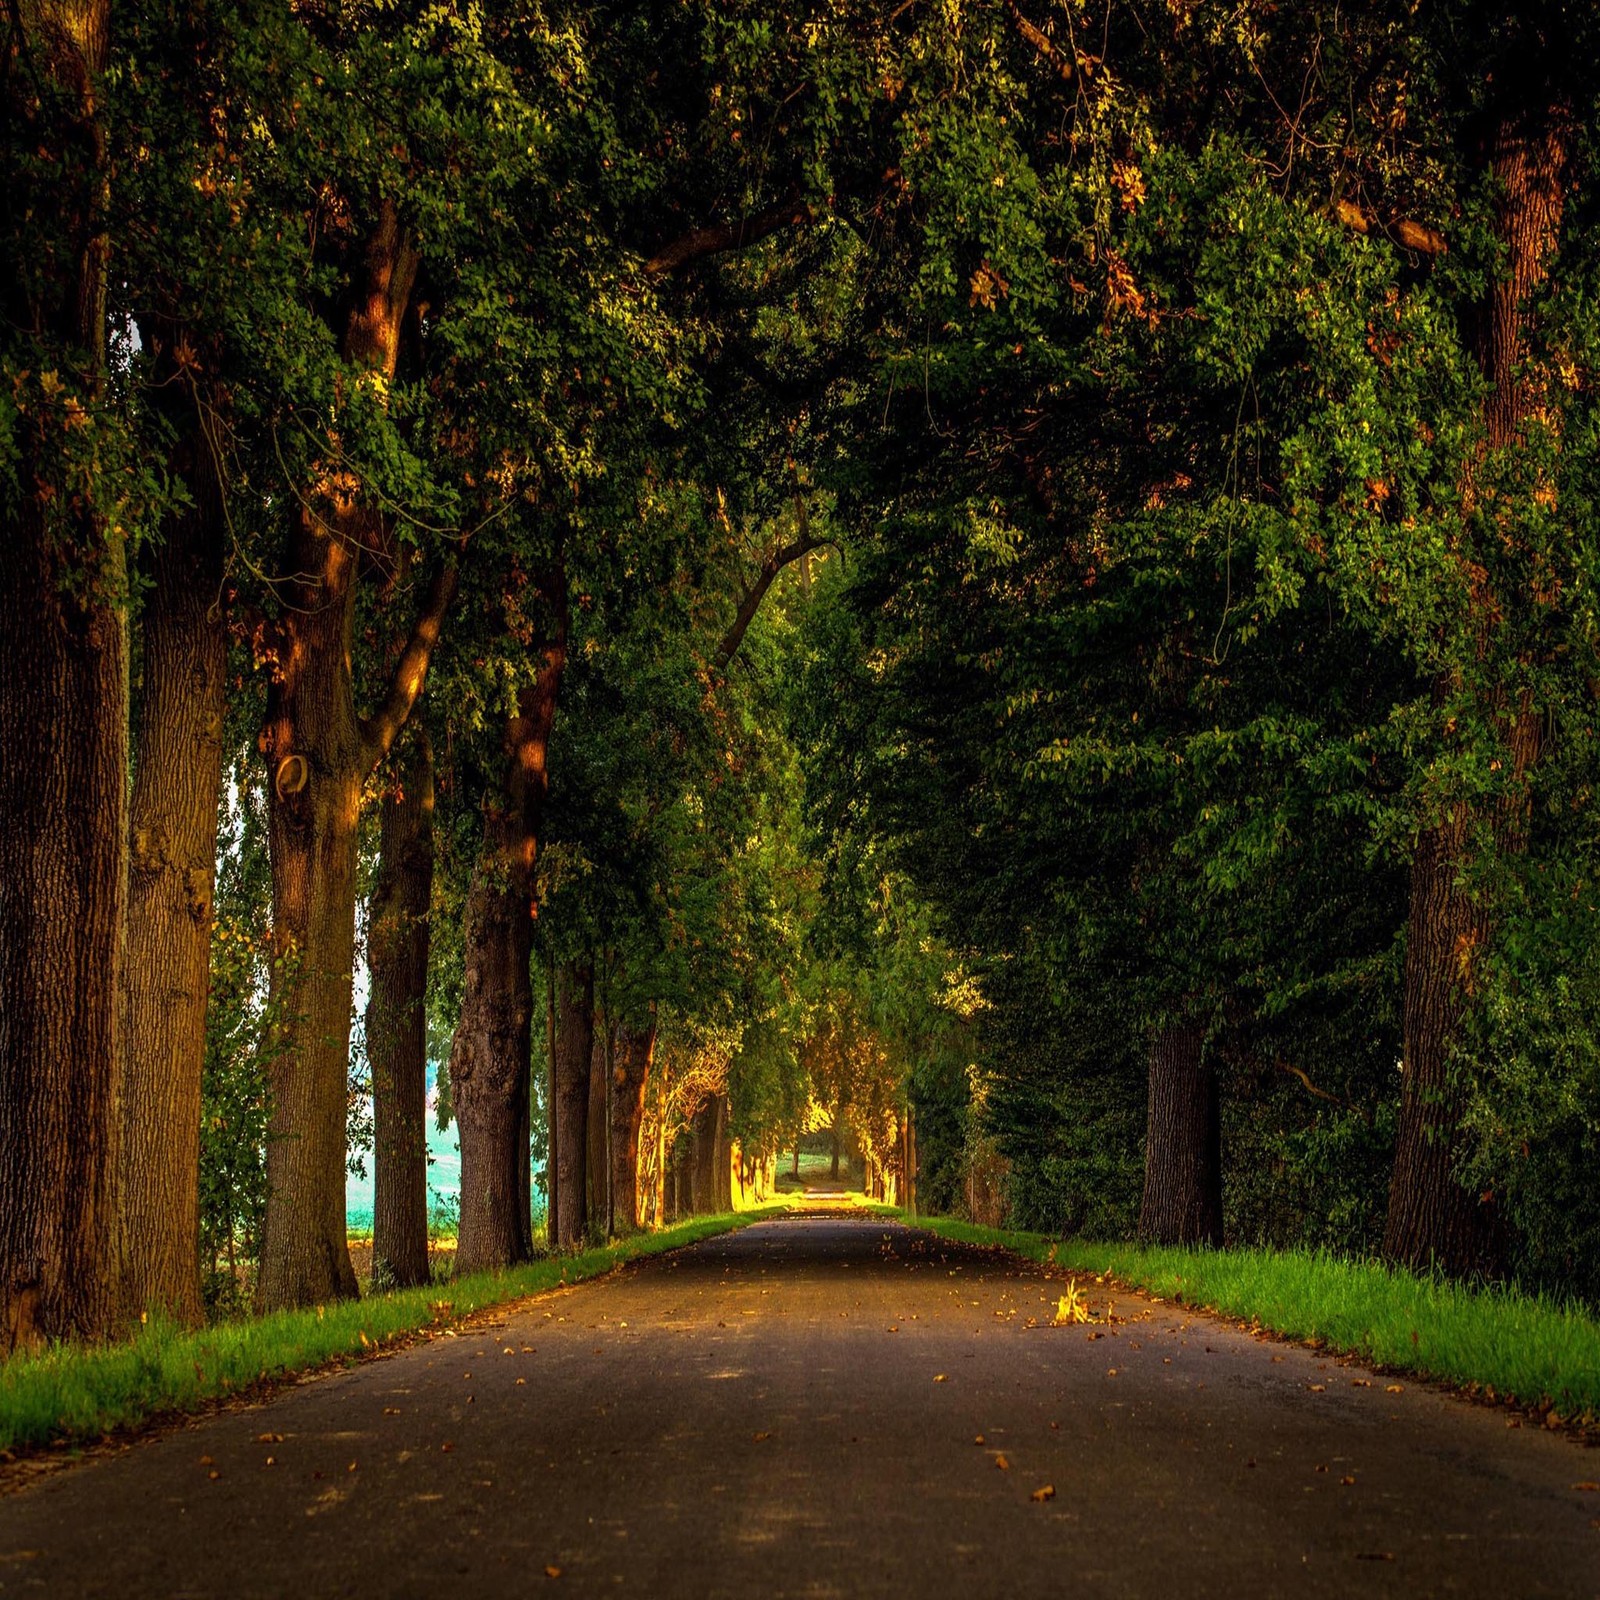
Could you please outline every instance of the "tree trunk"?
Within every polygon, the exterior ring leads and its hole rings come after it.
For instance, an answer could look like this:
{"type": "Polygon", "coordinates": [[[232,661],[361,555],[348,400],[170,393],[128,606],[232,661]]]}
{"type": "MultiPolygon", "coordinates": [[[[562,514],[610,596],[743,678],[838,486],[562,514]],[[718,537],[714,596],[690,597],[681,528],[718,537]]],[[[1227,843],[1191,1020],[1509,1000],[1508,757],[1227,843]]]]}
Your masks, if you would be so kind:
{"type": "Polygon", "coordinates": [[[451,1077],[462,1156],[457,1274],[500,1268],[525,1257],[531,1248],[531,1229],[523,1218],[530,1203],[527,1131],[530,1123],[532,986],[531,969],[537,845],[548,787],[547,755],[565,662],[565,599],[557,592],[556,626],[534,682],[523,690],[506,728],[504,792],[485,806],[483,842],[468,899],[465,926],[465,982],[462,1009],[452,1044],[451,1077]]]}
{"type": "MultiPolygon", "coordinates": [[[[280,1029],[267,1065],[273,1106],[267,1153],[268,1193],[257,1294],[262,1311],[317,1303],[358,1293],[346,1239],[345,1173],[358,824],[363,787],[403,726],[423,686],[434,642],[455,587],[454,566],[440,568],[393,673],[384,701],[369,719],[357,715],[351,666],[359,561],[384,539],[383,523],[330,464],[326,481],[296,515],[279,588],[284,603],[275,676],[270,686],[261,746],[267,761],[275,955],[271,998],[280,1029]]],[[[401,327],[417,269],[418,258],[387,202],[369,242],[344,340],[344,355],[352,364],[393,377],[401,327]]]]}
{"type": "Polygon", "coordinates": [[[558,1243],[565,1249],[581,1245],[586,1230],[588,1108],[593,1040],[594,985],[592,961],[563,964],[557,977],[557,1012],[555,1113],[557,1140],[558,1243]]]}
{"type": "Polygon", "coordinates": [[[1221,1244],[1222,1232],[1220,1109],[1215,1075],[1204,1056],[1205,1027],[1199,1021],[1184,1019],[1157,1029],[1150,1048],[1145,1176],[1138,1235],[1143,1242],[1165,1245],[1221,1244]]]}
{"type": "Polygon", "coordinates": [[[797,1141],[793,1151],[792,1166],[792,1176],[797,1180],[800,1175],[800,1148],[797,1141]]]}
{"type": "Polygon", "coordinates": [[[426,996],[434,858],[432,754],[426,733],[420,726],[409,739],[396,786],[382,800],[380,856],[368,923],[369,998],[365,1019],[366,1045],[372,1080],[375,1166],[372,1281],[374,1287],[409,1287],[429,1282],[426,1114],[426,996]]]}
{"type": "Polygon", "coordinates": [[[547,1122],[546,1133],[546,1166],[545,1173],[546,1205],[545,1228],[547,1248],[554,1249],[558,1235],[556,1166],[557,1158],[556,1076],[557,1072],[556,1041],[557,1014],[556,1001],[556,970],[553,964],[546,967],[546,1080],[545,1109],[547,1122]]]}
{"type": "Polygon", "coordinates": [[[121,1148],[122,1262],[129,1310],[159,1311],[187,1326],[203,1319],[198,1274],[199,1140],[225,703],[226,621],[223,598],[225,537],[221,491],[208,441],[194,421],[172,464],[189,488],[192,505],[169,520],[152,558],[142,620],[142,676],[132,794],[125,992],[126,1059],[121,1148]]]}
{"type": "Polygon", "coordinates": [[[841,1170],[841,1159],[842,1133],[838,1117],[836,1116],[831,1129],[831,1165],[830,1176],[833,1181],[839,1181],[841,1170]]]}
{"type": "Polygon", "coordinates": [[[610,1172],[607,1131],[609,1104],[607,1059],[611,1048],[609,1019],[602,1014],[594,1031],[591,1052],[587,1123],[586,1183],[588,1216],[595,1231],[608,1231],[608,1188],[610,1172]]]}
{"type": "Polygon", "coordinates": [[[8,65],[0,91],[8,132],[0,153],[6,202],[0,221],[0,314],[54,366],[59,390],[18,375],[9,470],[17,486],[0,509],[0,817],[0,1272],[0,1356],[46,1339],[109,1333],[120,1318],[117,1199],[124,1044],[120,1012],[128,844],[126,586],[124,534],[106,526],[63,472],[63,435],[73,416],[92,422],[105,377],[106,161],[97,90],[106,59],[109,12],[104,1],[69,5],[37,1],[11,13],[8,65]]]}
{"type": "Polygon", "coordinates": [[[617,1232],[636,1232],[643,1224],[639,1184],[640,1139],[644,1115],[646,1088],[654,1054],[656,1030],[654,1021],[641,1030],[621,1023],[616,1028],[611,1079],[611,1197],[614,1226],[617,1232]]]}
{"type": "Polygon", "coordinates": [[[728,1101],[724,1095],[715,1095],[714,1155],[714,1189],[712,1199],[714,1212],[724,1213],[733,1211],[733,1169],[735,1150],[731,1139],[728,1101]]]}
{"type": "MultiPolygon", "coordinates": [[[[1497,1271],[1501,1261],[1502,1237],[1491,1197],[1466,1190],[1457,1177],[1463,1144],[1460,1126],[1468,1091],[1469,1064],[1456,1059],[1471,1006],[1477,960],[1494,934],[1494,916],[1468,885],[1477,820],[1466,803],[1457,803],[1445,818],[1419,835],[1412,865],[1403,994],[1401,1107],[1384,1245],[1384,1256],[1399,1264],[1460,1274],[1497,1271]]],[[[1507,272],[1493,287],[1481,313],[1477,349],[1488,387],[1484,408],[1485,443],[1494,451],[1514,447],[1540,401],[1537,377],[1526,372],[1528,298],[1544,282],[1561,224],[1569,131],[1564,107],[1518,109],[1501,117],[1487,155],[1501,192],[1497,231],[1506,250],[1507,272]]],[[[1527,774],[1539,757],[1541,717],[1525,695],[1514,706],[1505,698],[1488,708],[1505,735],[1509,784],[1488,820],[1496,851],[1514,855],[1526,848],[1527,774]]],[[[1489,650],[1495,600],[1489,595],[1482,604],[1482,650],[1489,650]]],[[[1448,680],[1438,686],[1439,699],[1452,698],[1457,686],[1448,680]]]]}
{"type": "Polygon", "coordinates": [[[706,1098],[696,1112],[691,1125],[690,1179],[690,1210],[695,1215],[711,1214],[716,1208],[716,1162],[718,1143],[718,1096],[712,1095],[706,1098]]]}

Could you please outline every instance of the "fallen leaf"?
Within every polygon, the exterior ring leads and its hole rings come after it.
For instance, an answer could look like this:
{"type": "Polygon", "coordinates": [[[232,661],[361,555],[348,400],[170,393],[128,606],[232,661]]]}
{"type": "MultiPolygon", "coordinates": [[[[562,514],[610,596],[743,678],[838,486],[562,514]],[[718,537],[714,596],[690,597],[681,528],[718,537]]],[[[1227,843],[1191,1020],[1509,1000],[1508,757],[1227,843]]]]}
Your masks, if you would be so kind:
{"type": "Polygon", "coordinates": [[[947,1381],[947,1374],[939,1373],[934,1376],[933,1381],[936,1383],[942,1383],[947,1381]]]}
{"type": "Polygon", "coordinates": [[[446,1442],[441,1445],[441,1451],[445,1453],[449,1453],[454,1451],[455,1447],[452,1442],[446,1442]]]}
{"type": "Polygon", "coordinates": [[[889,1333],[898,1333],[899,1329],[899,1325],[891,1325],[885,1330],[889,1333]]]}
{"type": "Polygon", "coordinates": [[[383,1407],[383,1414],[387,1416],[392,1415],[401,1415],[401,1408],[390,1406],[383,1407]]]}
{"type": "Polygon", "coordinates": [[[1116,1378],[1119,1374],[1118,1369],[1114,1368],[1107,1369],[1107,1378],[1116,1378]]]}
{"type": "Polygon", "coordinates": [[[1308,1386],[1310,1392],[1317,1393],[1325,1392],[1325,1385],[1321,1384],[1312,1384],[1308,1386]]]}
{"type": "Polygon", "coordinates": [[[546,1565],[545,1569],[545,1573],[548,1578],[555,1579],[559,1578],[562,1574],[562,1568],[556,1565],[546,1565]]]}
{"type": "Polygon", "coordinates": [[[997,1454],[995,1457],[995,1464],[998,1469],[1004,1471],[1010,1471],[1010,1463],[1004,1454],[997,1454]]]}
{"type": "Polygon", "coordinates": [[[1584,1480],[1573,1484],[1572,1489],[1579,1492],[1600,1492],[1600,1482],[1588,1480],[1584,1480]]]}
{"type": "Polygon", "coordinates": [[[771,1435],[770,1431],[759,1431],[753,1434],[753,1438],[754,1442],[764,1442],[770,1439],[771,1435]]]}
{"type": "Polygon", "coordinates": [[[1351,1486],[1355,1484],[1356,1478],[1352,1475],[1348,1474],[1341,1477],[1341,1484],[1345,1486],[1351,1486]]]}
{"type": "Polygon", "coordinates": [[[982,1434],[977,1434],[974,1439],[974,1445],[982,1446],[985,1442],[985,1436],[982,1434]]]}
{"type": "Polygon", "coordinates": [[[1397,1384],[1385,1385],[1385,1392],[1391,1394],[1399,1394],[1404,1392],[1403,1385],[1397,1384]]]}
{"type": "Polygon", "coordinates": [[[515,1381],[515,1386],[522,1386],[526,1384],[526,1378],[518,1377],[515,1381]]]}
{"type": "Polygon", "coordinates": [[[1053,1485],[1047,1484],[1033,1490],[1030,1497],[1033,1502],[1044,1502],[1054,1498],[1056,1492],[1053,1485]]]}
{"type": "Polygon", "coordinates": [[[221,1475],[219,1471],[215,1469],[213,1469],[208,1472],[208,1478],[214,1481],[220,1479],[221,1475]]]}
{"type": "Polygon", "coordinates": [[[202,1455],[199,1460],[199,1464],[203,1466],[210,1466],[214,1465],[214,1459],[209,1455],[202,1455]]]}

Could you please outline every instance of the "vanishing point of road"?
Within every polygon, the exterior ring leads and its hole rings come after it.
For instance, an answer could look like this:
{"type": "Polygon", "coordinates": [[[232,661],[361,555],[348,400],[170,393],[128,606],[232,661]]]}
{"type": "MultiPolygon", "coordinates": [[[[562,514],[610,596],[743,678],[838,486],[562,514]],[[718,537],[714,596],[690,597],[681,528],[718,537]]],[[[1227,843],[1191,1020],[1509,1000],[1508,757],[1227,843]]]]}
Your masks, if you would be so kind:
{"type": "Polygon", "coordinates": [[[97,1456],[0,1499],[0,1595],[222,1597],[628,1595],[657,1597],[1119,1596],[1600,1595],[1600,1495],[1572,1487],[1600,1475],[1600,1456],[1487,1408],[1369,1372],[1129,1293],[1093,1286],[1094,1326],[1052,1326],[1060,1276],[871,1216],[777,1218],[510,1309],[449,1335],[97,1456]]]}

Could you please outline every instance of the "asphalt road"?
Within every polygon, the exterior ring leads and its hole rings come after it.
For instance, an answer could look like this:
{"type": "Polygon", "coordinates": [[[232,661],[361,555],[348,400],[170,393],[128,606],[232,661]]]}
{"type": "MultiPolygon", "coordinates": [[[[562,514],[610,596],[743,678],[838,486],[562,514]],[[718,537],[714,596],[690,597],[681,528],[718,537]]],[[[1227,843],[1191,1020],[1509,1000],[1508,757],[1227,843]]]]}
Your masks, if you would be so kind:
{"type": "Polygon", "coordinates": [[[1061,1284],[1026,1266],[870,1217],[775,1220],[521,1306],[476,1328],[300,1386],[262,1406],[217,1415],[43,1479],[0,1501],[0,1596],[514,1596],[787,1597],[1097,1596],[1600,1595],[1600,1495],[1571,1485],[1600,1477],[1600,1454],[1413,1383],[1392,1394],[1383,1378],[1131,1295],[1115,1294],[1114,1322],[1087,1328],[1050,1325],[1061,1284]]]}

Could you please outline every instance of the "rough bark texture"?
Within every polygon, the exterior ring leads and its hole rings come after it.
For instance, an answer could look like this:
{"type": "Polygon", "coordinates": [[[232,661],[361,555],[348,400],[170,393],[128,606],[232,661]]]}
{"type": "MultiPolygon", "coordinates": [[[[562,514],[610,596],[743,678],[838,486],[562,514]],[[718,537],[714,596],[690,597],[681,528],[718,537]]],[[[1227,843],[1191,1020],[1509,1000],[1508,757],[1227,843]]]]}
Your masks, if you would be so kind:
{"type": "Polygon", "coordinates": [[[609,1021],[602,1015],[595,1030],[591,1052],[587,1131],[587,1199],[588,1215],[595,1229],[609,1233],[609,1186],[610,1170],[608,1130],[609,1104],[608,1079],[608,1058],[612,1049],[609,1021]]]}
{"type": "Polygon", "coordinates": [[[642,1029],[619,1023],[615,1031],[610,1087],[611,1110],[610,1141],[612,1226],[615,1232],[636,1232],[643,1224],[639,1179],[641,1130],[644,1118],[646,1088],[654,1056],[656,1029],[654,1022],[642,1029]]]}
{"type": "Polygon", "coordinates": [[[587,1224],[587,1174],[589,1093],[593,1045],[594,983],[592,962],[584,961],[562,965],[557,976],[556,1073],[554,1107],[556,1134],[557,1246],[571,1248],[582,1244],[587,1224]]]}
{"type": "Polygon", "coordinates": [[[365,1016],[365,1037],[372,1084],[374,1127],[374,1208],[372,1281],[375,1287],[407,1287],[429,1282],[426,1117],[426,995],[434,857],[434,787],[431,749],[425,730],[418,726],[408,738],[395,782],[381,800],[380,856],[370,909],[368,934],[369,998],[365,1016]]]}
{"type": "MultiPolygon", "coordinates": [[[[1467,884],[1478,815],[1459,802],[1443,820],[1420,834],[1412,863],[1403,992],[1402,1099],[1384,1245],[1384,1255],[1397,1263],[1461,1274],[1498,1270],[1502,1235],[1491,1197],[1468,1191],[1457,1177],[1466,1086],[1455,1058],[1472,1002],[1475,961],[1494,933],[1493,917],[1467,884]]],[[[1537,380],[1526,371],[1528,298],[1544,281],[1561,225],[1567,133],[1561,108],[1541,108],[1534,116],[1520,110],[1500,118],[1487,155],[1502,188],[1498,227],[1509,270],[1493,287],[1480,319],[1477,348],[1489,387],[1484,408],[1485,439],[1491,450],[1514,446],[1539,398],[1537,380]]],[[[1535,706],[1502,702],[1485,708],[1501,725],[1510,757],[1508,790],[1487,820],[1497,851],[1517,853],[1525,846],[1526,774],[1538,759],[1541,721],[1535,706]]],[[[1485,648],[1492,625],[1492,597],[1486,597],[1481,624],[1485,648]]],[[[1453,684],[1439,685],[1441,699],[1453,693],[1453,684]]]]}
{"type": "MultiPolygon", "coordinates": [[[[416,700],[456,581],[453,565],[436,573],[382,702],[369,718],[357,715],[351,669],[352,635],[360,560],[385,537],[381,516],[331,468],[328,482],[307,496],[294,522],[279,587],[285,605],[260,746],[267,759],[275,946],[272,1001],[284,1022],[268,1062],[273,1104],[267,1159],[268,1194],[257,1293],[261,1310],[317,1303],[358,1293],[346,1240],[345,1177],[349,1037],[353,979],[357,836],[363,784],[387,753],[416,700]]],[[[392,377],[419,258],[387,202],[368,241],[344,335],[343,354],[351,363],[392,377]]]]}
{"type": "Polygon", "coordinates": [[[530,1249],[528,1128],[531,1077],[532,955],[536,858],[548,782],[547,754],[565,663],[565,609],[557,596],[557,623],[534,682],[523,690],[505,732],[505,776],[501,791],[485,809],[483,842],[468,899],[465,933],[465,980],[462,1008],[452,1046],[450,1073],[461,1146],[461,1212],[456,1268],[458,1273],[498,1268],[524,1258],[530,1249]]]}
{"type": "Polygon", "coordinates": [[[126,1070],[121,1151],[122,1255],[125,1294],[131,1310],[159,1310],[183,1324],[198,1324],[202,1315],[198,1270],[199,1142],[225,698],[226,620],[223,602],[225,539],[221,491],[210,446],[196,423],[172,463],[189,488],[192,506],[170,520],[152,554],[142,620],[142,670],[131,813],[131,851],[125,983],[126,1070]]]}
{"type": "MultiPolygon", "coordinates": [[[[123,541],[60,484],[62,414],[42,408],[20,422],[13,437],[20,492],[0,507],[0,816],[0,1292],[0,1354],[49,1338],[108,1333],[119,1316],[116,1205],[120,1099],[124,1066],[119,990],[126,895],[127,801],[127,659],[121,603],[125,589],[123,541]]],[[[33,340],[43,359],[60,365],[65,401],[91,406],[104,384],[105,154],[97,95],[110,25],[107,5],[26,2],[10,12],[9,66],[0,88],[8,130],[0,304],[10,331],[33,340]],[[15,173],[16,153],[26,150],[29,166],[15,173]]]]}
{"type": "Polygon", "coordinates": [[[1152,1244],[1221,1244],[1222,1236],[1220,1109],[1215,1075],[1205,1058],[1203,1025],[1187,1019],[1163,1026],[1154,1035],[1150,1049],[1145,1177],[1139,1226],[1139,1239],[1152,1244]]]}
{"type": "Polygon", "coordinates": [[[713,1095],[706,1098],[696,1112],[691,1124],[689,1213],[696,1215],[711,1214],[716,1208],[716,1163],[720,1109],[720,1097],[713,1095]]]}

